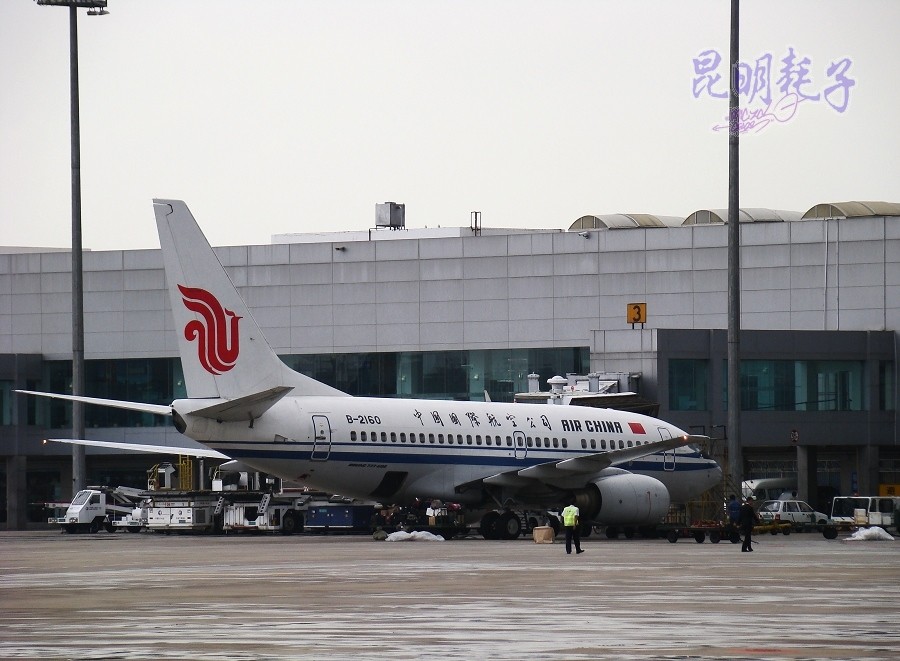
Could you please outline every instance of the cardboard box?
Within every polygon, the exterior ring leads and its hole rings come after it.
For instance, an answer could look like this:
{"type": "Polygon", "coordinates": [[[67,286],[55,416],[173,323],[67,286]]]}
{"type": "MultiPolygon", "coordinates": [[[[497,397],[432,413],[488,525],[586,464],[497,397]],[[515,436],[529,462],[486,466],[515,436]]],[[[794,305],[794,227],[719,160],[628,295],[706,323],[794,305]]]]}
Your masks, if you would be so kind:
{"type": "Polygon", "coordinates": [[[554,530],[551,526],[540,526],[533,529],[533,538],[535,543],[553,543],[555,535],[554,530]]]}

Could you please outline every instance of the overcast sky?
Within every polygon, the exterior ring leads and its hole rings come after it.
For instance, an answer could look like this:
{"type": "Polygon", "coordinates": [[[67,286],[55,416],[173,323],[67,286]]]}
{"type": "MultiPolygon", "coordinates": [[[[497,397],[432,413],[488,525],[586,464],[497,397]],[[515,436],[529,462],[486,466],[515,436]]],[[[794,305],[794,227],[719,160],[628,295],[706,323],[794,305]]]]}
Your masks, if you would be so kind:
{"type": "MultiPolygon", "coordinates": [[[[726,0],[393,0],[144,0],[109,0],[109,16],[93,17],[79,10],[83,242],[86,249],[158,248],[151,198],[185,199],[214,245],[267,244],[275,233],[366,229],[374,225],[376,202],[405,202],[407,227],[468,226],[471,210],[481,211],[483,227],[564,228],[587,213],[649,213],[685,216],[698,209],[727,207],[728,132],[713,128],[725,121],[730,2],[726,0]]],[[[741,206],[805,211],[815,203],[851,200],[900,201],[900,92],[895,68],[900,60],[900,3],[896,0],[745,0],[742,4],[741,58],[756,81],[741,102],[758,120],[741,139],[741,206]],[[781,120],[762,125],[767,111],[781,120]]],[[[71,215],[68,9],[38,6],[31,0],[1,0],[0,13],[0,245],[69,247],[71,215]]]]}

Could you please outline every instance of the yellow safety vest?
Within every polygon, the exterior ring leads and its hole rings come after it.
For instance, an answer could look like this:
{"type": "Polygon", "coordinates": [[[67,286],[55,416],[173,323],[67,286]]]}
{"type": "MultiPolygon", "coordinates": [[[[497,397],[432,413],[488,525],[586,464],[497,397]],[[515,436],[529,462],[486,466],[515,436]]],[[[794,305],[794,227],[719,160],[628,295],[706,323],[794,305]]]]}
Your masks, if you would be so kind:
{"type": "Polygon", "coordinates": [[[577,525],[575,524],[579,515],[579,509],[573,505],[569,505],[562,511],[564,526],[568,527],[577,525]]]}

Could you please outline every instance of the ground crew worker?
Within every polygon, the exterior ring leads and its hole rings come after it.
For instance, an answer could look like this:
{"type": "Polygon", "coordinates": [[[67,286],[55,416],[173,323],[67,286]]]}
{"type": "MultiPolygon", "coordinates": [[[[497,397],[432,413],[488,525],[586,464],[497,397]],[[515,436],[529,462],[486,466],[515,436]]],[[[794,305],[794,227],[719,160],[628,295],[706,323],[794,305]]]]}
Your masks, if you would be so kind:
{"type": "Polygon", "coordinates": [[[756,525],[758,518],[756,511],[753,507],[753,498],[748,496],[745,502],[740,508],[739,521],[741,530],[743,537],[742,552],[753,552],[751,536],[753,528],[756,525]]]}
{"type": "Polygon", "coordinates": [[[727,505],[727,511],[730,523],[736,526],[739,524],[741,504],[736,498],[735,494],[731,494],[730,499],[727,505]]]}
{"type": "Polygon", "coordinates": [[[571,554],[573,541],[577,555],[583,552],[580,546],[580,537],[579,533],[580,517],[580,509],[574,504],[574,500],[570,500],[568,505],[562,510],[563,523],[565,530],[565,537],[566,553],[571,554]]]}

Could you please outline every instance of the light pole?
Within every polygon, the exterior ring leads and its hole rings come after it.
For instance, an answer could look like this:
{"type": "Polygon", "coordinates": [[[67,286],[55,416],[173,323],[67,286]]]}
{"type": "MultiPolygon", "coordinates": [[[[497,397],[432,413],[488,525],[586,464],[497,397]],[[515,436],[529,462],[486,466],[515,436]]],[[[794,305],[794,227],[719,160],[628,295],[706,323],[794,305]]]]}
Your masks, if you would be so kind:
{"type": "Polygon", "coordinates": [[[739,157],[740,111],[738,70],[739,56],[739,0],[731,0],[730,45],[729,144],[728,227],[728,301],[727,362],[728,399],[727,426],[731,433],[727,441],[729,477],[739,490],[743,479],[743,463],[741,433],[741,390],[740,369],[741,297],[740,274],[739,157]]]}
{"type": "MultiPolygon", "coordinates": [[[[83,310],[83,279],[81,213],[80,136],[77,23],[77,8],[87,8],[89,15],[107,15],[107,0],[35,0],[39,6],[63,6],[69,8],[70,37],[70,95],[71,117],[71,194],[72,218],[72,395],[84,395],[84,333],[83,310]]],[[[86,486],[85,446],[72,445],[73,495],[86,486]]],[[[72,402],[72,438],[81,439],[85,436],[83,403],[72,402]]]]}

